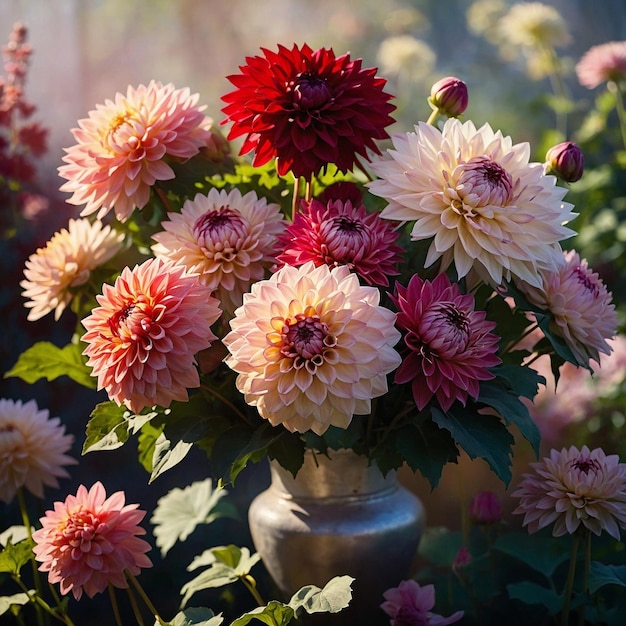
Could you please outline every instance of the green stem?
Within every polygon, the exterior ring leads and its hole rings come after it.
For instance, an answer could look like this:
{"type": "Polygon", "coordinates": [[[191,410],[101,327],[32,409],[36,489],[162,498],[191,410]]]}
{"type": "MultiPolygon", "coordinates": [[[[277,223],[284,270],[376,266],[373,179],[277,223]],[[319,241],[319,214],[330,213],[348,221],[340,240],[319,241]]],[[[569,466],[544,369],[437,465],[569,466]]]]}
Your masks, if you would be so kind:
{"type": "Polygon", "coordinates": [[[296,177],[294,181],[294,188],[292,200],[292,222],[293,222],[298,211],[299,205],[300,195],[301,181],[300,177],[296,177]]]}
{"type": "Polygon", "coordinates": [[[436,120],[439,115],[439,109],[437,108],[438,109],[433,109],[429,117],[426,122],[429,125],[435,125],[436,120]]]}
{"type": "Polygon", "coordinates": [[[137,601],[131,587],[128,587],[126,591],[128,595],[133,613],[138,626],[146,626],[141,615],[137,601]]]}
{"type": "Polygon", "coordinates": [[[538,324],[534,323],[529,326],[518,338],[511,341],[505,348],[503,351],[504,355],[509,352],[525,338],[531,334],[534,330],[538,328],[538,324]]]}
{"type": "Polygon", "coordinates": [[[252,427],[252,424],[245,414],[238,409],[233,403],[220,393],[213,388],[207,385],[202,385],[201,388],[209,393],[215,397],[226,405],[239,417],[247,424],[252,427]]]}
{"type": "Polygon", "coordinates": [[[170,204],[166,194],[159,186],[158,183],[153,187],[157,195],[163,204],[167,212],[172,212],[173,210],[170,204]]]}
{"type": "MultiPolygon", "coordinates": [[[[585,528],[584,535],[584,574],[582,592],[586,595],[588,591],[588,584],[591,565],[591,532],[585,528]]],[[[584,626],[585,618],[585,608],[583,604],[579,609],[578,622],[579,626],[584,626]]]]}
{"type": "Polygon", "coordinates": [[[31,602],[35,604],[38,609],[43,609],[45,612],[68,626],[75,626],[68,614],[61,609],[52,607],[42,598],[36,593],[32,593],[24,583],[19,576],[12,574],[11,576],[14,582],[21,588],[23,592],[27,594],[31,602]]]}
{"type": "MultiPolygon", "coordinates": [[[[558,56],[554,48],[545,45],[544,52],[549,60],[551,71],[548,77],[549,78],[554,95],[564,99],[570,99],[564,83],[558,56]]],[[[565,139],[567,139],[567,114],[559,110],[557,102],[557,110],[555,111],[557,132],[565,139]]]]}
{"type": "Polygon", "coordinates": [[[137,579],[129,570],[125,570],[126,577],[133,585],[148,608],[154,616],[158,623],[167,626],[167,622],[166,622],[160,617],[158,612],[141,585],[137,579]]]}
{"type": "Polygon", "coordinates": [[[265,606],[266,604],[260,595],[256,587],[256,580],[250,575],[248,574],[239,578],[251,594],[256,602],[261,607],[265,606]]]}
{"type": "Polygon", "coordinates": [[[611,92],[615,94],[616,104],[616,108],[618,116],[622,141],[626,150],[626,111],[624,105],[624,94],[620,84],[617,82],[609,81],[606,86],[611,92]]]}
{"type": "Polygon", "coordinates": [[[566,580],[564,606],[561,618],[561,626],[568,626],[569,620],[570,606],[572,597],[574,582],[579,543],[580,543],[580,534],[574,533],[572,541],[572,547],[568,575],[566,580]]]}
{"type": "Polygon", "coordinates": [[[117,626],[123,626],[118,604],[114,589],[112,585],[108,582],[108,590],[112,608],[115,620],[117,626]]]}

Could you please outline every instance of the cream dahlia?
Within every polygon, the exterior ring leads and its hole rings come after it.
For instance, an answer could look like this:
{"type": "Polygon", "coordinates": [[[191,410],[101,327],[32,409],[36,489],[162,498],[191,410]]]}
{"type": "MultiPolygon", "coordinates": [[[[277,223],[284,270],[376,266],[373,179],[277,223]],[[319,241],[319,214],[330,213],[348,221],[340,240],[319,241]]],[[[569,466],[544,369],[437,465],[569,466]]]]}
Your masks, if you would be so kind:
{"type": "Polygon", "coordinates": [[[553,536],[573,534],[581,525],[596,535],[606,530],[615,540],[620,540],[620,528],[626,528],[626,464],[620,463],[617,455],[606,455],[600,447],[591,451],[585,445],[579,450],[574,446],[560,450],[551,450],[550,455],[539,462],[531,463],[532,473],[524,474],[522,482],[511,495],[519,500],[519,506],[512,512],[524,515],[523,524],[533,533],[554,523],[553,536]]]}
{"type": "Polygon", "coordinates": [[[98,377],[98,389],[105,389],[112,400],[136,413],[149,406],[158,405],[166,407],[174,400],[188,401],[187,388],[199,387],[199,378],[194,355],[209,346],[215,338],[210,327],[221,314],[217,300],[211,296],[211,290],[201,283],[196,275],[187,275],[183,266],[175,266],[158,259],[150,259],[135,268],[125,268],[113,286],[104,284],[102,295],[96,296],[99,304],[82,323],[87,330],[82,339],[87,345],[83,353],[89,357],[87,364],[93,368],[92,374],[98,377]]]}
{"type": "Polygon", "coordinates": [[[128,588],[125,570],[136,576],[142,568],[151,567],[152,563],[146,553],[152,548],[146,541],[137,537],[147,532],[137,524],[145,517],[145,511],[139,510],[137,504],[125,504],[125,493],[119,490],[107,498],[105,488],[97,481],[89,490],[81,484],[75,495],[68,495],[64,502],[54,502],[54,510],[48,511],[40,520],[42,527],[33,533],[35,559],[41,563],[39,570],[47,573],[50,584],[60,583],[60,592],[65,595],[71,592],[78,601],[84,592],[90,597],[105,590],[109,584],[119,588],[128,588]]]}
{"type": "Polygon", "coordinates": [[[498,365],[501,359],[496,355],[499,338],[491,332],[496,325],[486,319],[485,312],[474,310],[474,297],[470,294],[462,294],[457,283],[451,283],[446,274],[440,274],[431,282],[423,280],[416,274],[411,279],[407,288],[397,283],[395,294],[392,298],[398,308],[397,325],[403,333],[407,354],[395,374],[395,382],[401,384],[412,382],[412,391],[415,403],[421,411],[434,397],[444,411],[448,410],[457,399],[464,405],[469,397],[475,399],[479,396],[479,382],[495,377],[488,368],[498,365]]]}
{"type": "Polygon", "coordinates": [[[254,190],[243,195],[237,188],[228,193],[223,190],[211,189],[207,195],[197,194],[193,200],[187,200],[179,213],[168,213],[169,221],[162,222],[163,231],[152,236],[158,242],[152,248],[155,255],[185,266],[189,272],[198,274],[201,281],[212,290],[223,305],[223,309],[231,312],[242,303],[243,293],[247,291],[251,283],[263,278],[265,272],[275,261],[276,236],[284,230],[284,220],[279,205],[267,202],[265,198],[258,198],[254,190]]]}
{"type": "Polygon", "coordinates": [[[611,295],[598,275],[589,268],[586,260],[582,260],[576,251],[571,250],[562,254],[561,263],[552,271],[541,272],[542,284],[540,288],[534,287],[521,281],[517,283],[530,302],[544,310],[549,310],[551,314],[550,329],[563,338],[580,365],[587,366],[591,358],[598,362],[600,353],[608,354],[612,351],[608,341],[617,334],[617,315],[611,295]]]}
{"type": "Polygon", "coordinates": [[[386,374],[399,365],[401,359],[393,347],[400,337],[394,326],[395,314],[380,305],[378,289],[359,285],[358,277],[345,266],[333,268],[308,262],[300,267],[285,266],[268,279],[254,284],[230,323],[232,328],[223,341],[230,353],[224,361],[238,374],[236,384],[248,404],[256,407],[260,415],[274,425],[281,424],[290,431],[324,433],[330,425],[346,428],[355,414],[370,414],[372,398],[387,392],[386,374]]]}
{"type": "Polygon", "coordinates": [[[76,464],[76,460],[66,454],[71,447],[74,437],[65,433],[65,428],[57,417],[50,419],[48,410],[40,410],[35,400],[25,402],[0,398],[0,500],[7,503],[11,502],[19,489],[25,488],[39,498],[44,497],[44,486],[59,487],[58,478],[70,476],[62,466],[76,464]]]}
{"type": "Polygon", "coordinates": [[[412,132],[393,137],[394,149],[388,150],[388,157],[372,163],[372,169],[380,178],[369,183],[370,191],[388,201],[380,216],[386,219],[415,222],[411,235],[414,240],[432,239],[426,261],[427,267],[441,258],[442,271],[453,262],[459,278],[474,270],[485,281],[496,286],[516,275],[537,287],[540,283],[538,271],[556,266],[561,256],[559,241],[575,233],[563,225],[575,216],[571,204],[561,201],[567,190],[556,185],[556,177],[544,175],[542,163],[529,163],[530,149],[527,143],[513,144],[511,138],[493,131],[487,123],[478,130],[470,120],[464,123],[451,117],[441,129],[420,122],[412,132]]]}
{"type": "Polygon", "coordinates": [[[606,82],[624,80],[626,76],[626,41],[613,41],[591,47],[583,56],[576,66],[576,74],[581,85],[589,89],[593,89],[606,82]]]}
{"type": "Polygon", "coordinates": [[[195,155],[211,141],[211,120],[202,113],[203,107],[196,106],[198,95],[191,95],[189,89],[177,89],[171,84],[164,85],[152,80],[147,86],[129,87],[126,94],[117,93],[114,101],[108,100],[91,111],[88,117],[78,121],[79,128],[71,130],[78,144],[66,149],[65,164],[59,168],[59,174],[68,181],[60,189],[73,193],[68,202],[75,205],[85,205],[82,216],[98,212],[99,219],[113,209],[119,221],[126,221],[135,208],[142,208],[148,203],[151,187],[158,181],[174,178],[174,172],[167,162],[167,158],[187,159],[195,155]]]}
{"type": "Polygon", "coordinates": [[[277,260],[282,263],[297,266],[312,260],[316,266],[327,263],[330,267],[345,265],[360,276],[370,285],[385,286],[389,284],[388,276],[398,275],[397,265],[401,258],[402,249],[395,244],[399,234],[391,229],[391,224],[380,219],[379,213],[367,213],[364,205],[353,205],[351,201],[329,200],[326,204],[315,199],[307,203],[303,203],[301,210],[296,213],[293,221],[279,238],[282,250],[277,260]]]}
{"type": "Polygon", "coordinates": [[[88,282],[92,271],[112,258],[120,249],[122,245],[123,235],[97,221],[93,223],[86,219],[71,219],[67,227],[55,233],[45,247],[37,249],[26,262],[24,272],[25,279],[20,284],[24,291],[22,295],[29,300],[24,305],[30,309],[28,319],[34,322],[53,310],[57,321],[73,297],[72,290],[88,282]]]}
{"type": "Polygon", "coordinates": [[[502,39],[510,43],[531,48],[560,47],[565,46],[571,42],[571,37],[565,21],[556,8],[540,2],[520,2],[513,5],[506,14],[500,20],[498,26],[502,39]]]}

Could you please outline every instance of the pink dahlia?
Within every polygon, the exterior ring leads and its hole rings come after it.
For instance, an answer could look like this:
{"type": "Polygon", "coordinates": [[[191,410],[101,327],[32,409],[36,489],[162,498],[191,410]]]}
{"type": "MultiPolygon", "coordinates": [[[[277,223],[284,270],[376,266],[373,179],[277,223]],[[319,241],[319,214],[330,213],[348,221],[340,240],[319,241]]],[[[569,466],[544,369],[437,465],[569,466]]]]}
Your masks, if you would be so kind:
{"type": "Polygon", "coordinates": [[[383,596],[386,600],[381,605],[381,609],[391,618],[390,626],[446,626],[460,620],[464,616],[464,611],[458,611],[447,618],[432,612],[435,602],[435,589],[433,584],[421,586],[413,579],[401,581],[397,588],[392,588],[384,592],[383,596]]]}
{"type": "Polygon", "coordinates": [[[334,268],[309,262],[299,267],[285,266],[268,279],[254,284],[230,323],[232,329],[223,340],[230,353],[224,361],[238,374],[236,384],[248,404],[256,407],[260,415],[275,425],[281,424],[290,431],[324,433],[330,425],[347,428],[354,414],[362,415],[371,413],[371,399],[387,392],[386,375],[399,365],[400,357],[393,348],[400,336],[394,326],[395,314],[379,305],[379,293],[376,288],[361,286],[357,276],[344,266],[334,268]]]}
{"type": "Polygon", "coordinates": [[[404,334],[404,340],[408,353],[395,374],[395,382],[400,384],[412,382],[412,392],[417,407],[421,410],[435,397],[444,412],[458,399],[464,406],[468,397],[475,399],[479,396],[479,381],[492,379],[494,375],[487,369],[499,364],[501,359],[496,355],[499,338],[491,332],[497,324],[486,320],[486,312],[474,310],[474,297],[470,294],[462,294],[457,284],[451,282],[445,274],[440,274],[431,282],[423,280],[417,275],[412,276],[407,288],[396,282],[396,292],[392,297],[398,309],[397,325],[404,334]]]}
{"type": "Polygon", "coordinates": [[[28,320],[35,321],[54,310],[56,321],[71,301],[75,290],[87,283],[93,270],[107,262],[120,250],[124,235],[98,221],[92,223],[87,219],[71,219],[67,227],[54,234],[44,248],[40,248],[26,260],[24,272],[25,279],[19,284],[24,290],[22,295],[29,300],[24,305],[31,309],[28,315],[28,320]]]}
{"type": "Polygon", "coordinates": [[[48,410],[40,410],[35,400],[24,402],[1,398],[0,403],[0,500],[7,503],[11,502],[19,489],[26,488],[38,498],[44,498],[44,486],[59,487],[58,477],[69,477],[63,466],[77,463],[74,459],[66,454],[71,447],[74,437],[65,433],[65,428],[57,417],[50,419],[48,410]]]}
{"type": "Polygon", "coordinates": [[[146,531],[137,524],[145,517],[145,511],[139,510],[137,504],[125,505],[125,492],[119,491],[106,498],[105,487],[97,481],[89,490],[81,484],[75,496],[69,494],[64,502],[55,502],[53,511],[49,511],[39,520],[43,527],[33,533],[35,559],[41,563],[39,570],[47,573],[50,584],[60,583],[60,592],[65,595],[71,591],[76,600],[80,599],[83,591],[90,597],[105,590],[109,584],[119,588],[128,588],[125,570],[136,576],[141,568],[152,567],[152,561],[144,554],[151,549],[150,545],[137,535],[144,535],[146,531]]]}
{"type": "Polygon", "coordinates": [[[120,222],[127,220],[135,208],[143,208],[148,202],[152,186],[158,181],[174,178],[174,172],[167,162],[167,158],[187,159],[197,154],[201,148],[211,143],[210,120],[202,113],[203,107],[196,106],[198,95],[191,95],[189,89],[177,89],[171,84],[163,85],[152,80],[147,86],[129,87],[126,95],[117,93],[114,101],[109,100],[89,112],[89,117],[78,121],[79,127],[72,131],[77,144],[67,149],[63,159],[67,164],[59,167],[59,174],[68,181],[60,189],[73,193],[68,202],[75,205],[85,205],[81,215],[88,215],[97,211],[99,219],[113,209],[120,222]]]}
{"type": "Polygon", "coordinates": [[[247,64],[240,67],[241,73],[227,78],[237,88],[221,98],[228,104],[222,109],[233,124],[228,140],[246,135],[240,153],[255,152],[254,165],[263,165],[276,156],[278,172],[282,175],[291,170],[295,176],[310,177],[331,162],[342,171],[352,170],[358,154],[368,160],[368,150],[380,153],[374,141],[389,137],[385,128],[395,121],[389,115],[396,107],[389,102],[392,96],[383,91],[386,81],[376,75],[376,68],[362,69],[362,59],[351,60],[348,54],[336,57],[332,49],[321,48],[315,51],[305,44],[300,48],[295,44],[291,50],[279,44],[277,53],[263,48],[263,56],[246,57],[247,64]]]}
{"type": "Polygon", "coordinates": [[[425,260],[428,267],[440,258],[442,271],[453,263],[459,277],[464,277],[474,270],[481,279],[495,286],[516,276],[536,285],[540,284],[538,270],[555,267],[561,254],[560,241],[575,233],[563,225],[575,216],[571,211],[572,205],[562,201],[567,189],[556,185],[556,177],[545,175],[542,163],[529,163],[530,148],[527,143],[513,144],[511,138],[493,131],[487,123],[478,130],[470,120],[462,124],[457,118],[449,118],[441,130],[424,123],[417,124],[415,132],[397,135],[393,138],[394,148],[388,151],[388,157],[371,164],[379,179],[369,183],[370,192],[389,201],[380,217],[402,222],[415,221],[410,237],[414,240],[432,240],[425,260]]]}
{"type": "Polygon", "coordinates": [[[284,264],[298,266],[312,260],[316,266],[323,264],[331,266],[345,265],[360,276],[370,285],[387,286],[389,282],[387,277],[399,274],[397,265],[401,258],[402,249],[396,245],[398,234],[393,230],[388,222],[383,221],[377,213],[368,213],[364,205],[353,205],[351,201],[329,200],[327,204],[315,199],[307,203],[303,202],[302,208],[295,216],[293,221],[279,238],[282,250],[277,260],[284,264]]]}
{"type": "Polygon", "coordinates": [[[169,221],[162,222],[164,231],[152,236],[158,242],[152,247],[155,255],[185,266],[189,272],[198,274],[201,281],[212,290],[227,311],[232,311],[242,303],[243,294],[247,291],[251,283],[263,278],[266,270],[275,263],[276,236],[284,230],[284,221],[279,205],[267,202],[264,198],[258,198],[254,190],[242,196],[238,189],[234,189],[229,193],[212,188],[207,195],[197,194],[193,200],[187,200],[179,213],[168,213],[169,221]]]}
{"type": "Polygon", "coordinates": [[[113,286],[104,284],[102,295],[96,296],[99,304],[82,323],[87,330],[82,339],[87,345],[83,353],[89,357],[87,364],[93,368],[93,375],[98,377],[98,389],[105,389],[112,400],[136,413],[149,406],[158,405],[166,407],[174,400],[188,401],[187,388],[199,387],[199,377],[194,354],[208,347],[215,338],[210,327],[221,314],[217,300],[211,296],[211,290],[201,283],[196,275],[187,275],[184,268],[154,258],[132,269],[126,267],[113,286]]]}
{"type": "Polygon", "coordinates": [[[523,474],[523,480],[511,496],[519,498],[519,506],[512,512],[524,515],[523,524],[533,533],[554,523],[553,536],[573,534],[581,525],[596,535],[606,530],[616,540],[620,539],[620,528],[626,528],[626,464],[620,463],[617,455],[606,455],[600,447],[593,450],[584,445],[579,451],[575,446],[559,451],[552,449],[550,455],[539,462],[531,463],[532,473],[523,474]]]}
{"type": "Polygon", "coordinates": [[[581,85],[589,89],[593,89],[601,84],[611,81],[618,81],[626,78],[626,41],[613,41],[591,47],[583,56],[576,66],[576,74],[581,85]]]}
{"type": "Polygon", "coordinates": [[[580,365],[587,366],[591,358],[598,362],[600,353],[608,354],[612,351],[608,341],[617,334],[617,316],[611,295],[598,275],[589,268],[585,259],[581,260],[577,252],[573,250],[563,253],[561,262],[554,271],[541,272],[542,282],[541,289],[521,282],[517,284],[531,303],[551,313],[550,330],[563,338],[580,365]]]}

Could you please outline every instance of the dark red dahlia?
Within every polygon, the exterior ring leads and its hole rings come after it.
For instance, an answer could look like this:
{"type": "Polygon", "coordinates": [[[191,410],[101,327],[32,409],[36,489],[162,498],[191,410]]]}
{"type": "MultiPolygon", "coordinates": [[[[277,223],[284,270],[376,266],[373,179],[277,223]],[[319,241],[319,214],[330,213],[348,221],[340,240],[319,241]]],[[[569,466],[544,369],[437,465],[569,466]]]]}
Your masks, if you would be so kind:
{"type": "Polygon", "coordinates": [[[351,60],[348,53],[336,58],[332,49],[321,48],[314,51],[305,43],[300,50],[295,43],[292,49],[279,45],[277,53],[262,47],[263,56],[246,57],[246,65],[240,67],[241,73],[227,78],[237,88],[221,98],[228,105],[222,108],[227,117],[223,123],[233,122],[228,140],[246,135],[240,154],[255,150],[254,165],[261,166],[276,156],[278,172],[282,175],[291,170],[295,176],[309,177],[332,162],[343,172],[353,169],[357,154],[367,159],[367,149],[379,154],[375,141],[388,138],[385,128],[394,122],[390,114],[396,107],[388,101],[393,97],[383,90],[386,80],[376,76],[376,68],[361,69],[362,59],[351,60]]]}
{"type": "Polygon", "coordinates": [[[398,275],[397,265],[401,259],[402,250],[396,243],[398,235],[390,223],[381,219],[378,213],[367,213],[364,205],[353,205],[350,200],[330,200],[327,204],[315,199],[309,202],[302,202],[302,209],[295,215],[294,220],[283,233],[277,235],[282,252],[277,257],[279,263],[296,266],[312,261],[318,266],[325,264],[331,267],[346,265],[370,285],[379,286],[388,286],[389,282],[388,277],[398,275]]]}

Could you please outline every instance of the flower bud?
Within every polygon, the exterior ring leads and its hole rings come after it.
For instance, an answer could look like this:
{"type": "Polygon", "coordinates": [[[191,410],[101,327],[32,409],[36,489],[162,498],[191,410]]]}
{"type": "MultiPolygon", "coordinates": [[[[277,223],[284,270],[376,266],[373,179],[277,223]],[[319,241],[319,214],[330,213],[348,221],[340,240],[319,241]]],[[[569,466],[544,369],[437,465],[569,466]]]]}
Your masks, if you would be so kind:
{"type": "Polygon", "coordinates": [[[566,182],[576,182],[582,177],[584,168],[584,158],[583,153],[578,145],[570,141],[567,141],[551,147],[546,154],[546,173],[553,174],[566,182]]]}
{"type": "Polygon", "coordinates": [[[447,77],[438,81],[432,86],[430,96],[428,102],[432,108],[449,117],[456,117],[462,114],[466,110],[468,103],[468,92],[466,84],[458,78],[452,77],[447,77]]]}
{"type": "Polygon", "coordinates": [[[493,524],[501,520],[502,516],[502,510],[500,502],[497,496],[492,492],[488,491],[484,491],[476,494],[470,502],[468,511],[470,519],[476,524],[483,525],[493,524]]]}

